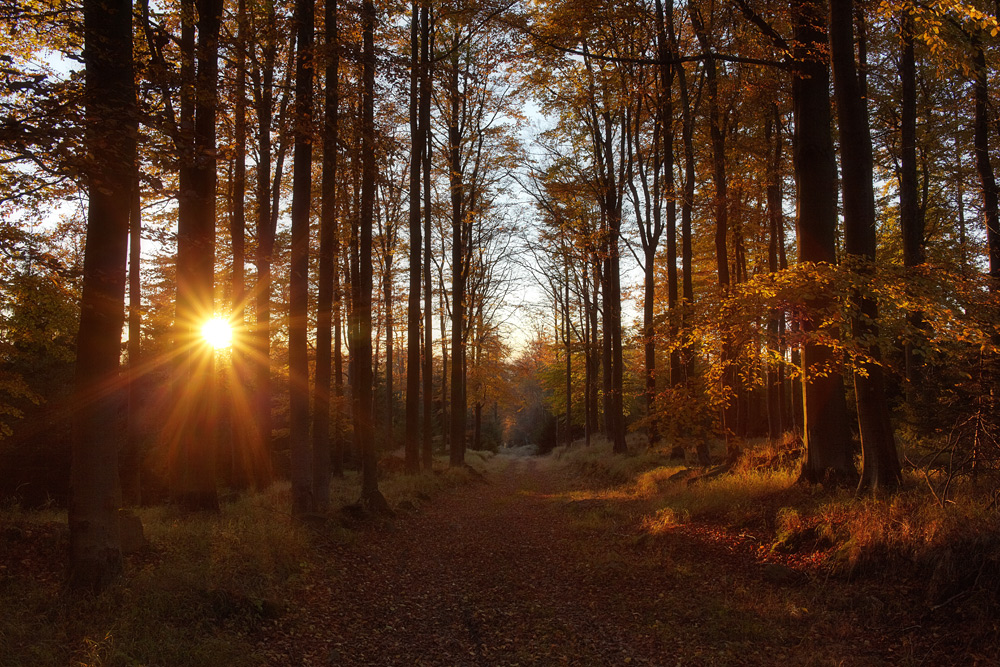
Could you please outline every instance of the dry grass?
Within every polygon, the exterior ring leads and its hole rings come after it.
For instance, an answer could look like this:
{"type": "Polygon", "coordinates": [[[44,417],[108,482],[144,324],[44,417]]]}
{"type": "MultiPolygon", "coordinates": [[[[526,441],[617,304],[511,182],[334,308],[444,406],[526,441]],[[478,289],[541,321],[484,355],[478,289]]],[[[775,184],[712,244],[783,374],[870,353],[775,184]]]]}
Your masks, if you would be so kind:
{"type": "Polygon", "coordinates": [[[607,443],[556,449],[552,458],[585,474],[601,490],[577,492],[573,498],[642,503],[641,530],[654,535],[691,522],[708,523],[736,533],[751,531],[778,553],[812,555],[832,572],[856,576],[900,569],[929,580],[929,595],[937,599],[954,593],[957,587],[1000,584],[1000,522],[991,491],[969,485],[955,489],[952,502],[939,503],[921,474],[907,472],[901,491],[891,496],[858,498],[851,489],[831,490],[797,484],[796,441],[749,443],[740,461],[728,473],[702,478],[685,475],[683,462],[669,459],[668,449],[640,449],[624,456],[612,456],[607,443]]]}

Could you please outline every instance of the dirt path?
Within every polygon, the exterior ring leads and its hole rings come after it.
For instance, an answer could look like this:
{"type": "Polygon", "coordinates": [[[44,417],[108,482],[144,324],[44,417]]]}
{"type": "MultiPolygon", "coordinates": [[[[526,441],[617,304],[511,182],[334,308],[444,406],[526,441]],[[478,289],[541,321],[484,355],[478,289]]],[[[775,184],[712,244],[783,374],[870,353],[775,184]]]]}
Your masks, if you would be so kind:
{"type": "Polygon", "coordinates": [[[397,520],[393,527],[363,531],[354,544],[329,547],[315,570],[304,573],[308,586],[294,608],[264,629],[258,647],[269,665],[545,665],[906,664],[906,641],[871,641],[871,623],[884,624],[878,600],[844,601],[816,582],[775,581],[762,575],[762,564],[683,529],[654,540],[641,536],[626,507],[607,508],[603,500],[576,500],[568,493],[577,484],[556,466],[520,458],[484,481],[436,498],[418,511],[397,520]]]}

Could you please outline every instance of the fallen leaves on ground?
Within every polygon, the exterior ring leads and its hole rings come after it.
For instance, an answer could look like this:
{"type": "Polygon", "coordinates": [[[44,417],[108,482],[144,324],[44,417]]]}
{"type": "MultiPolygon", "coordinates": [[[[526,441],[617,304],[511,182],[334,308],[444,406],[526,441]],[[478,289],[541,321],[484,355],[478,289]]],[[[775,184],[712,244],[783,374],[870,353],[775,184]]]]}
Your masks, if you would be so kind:
{"type": "Polygon", "coordinates": [[[389,524],[371,525],[351,544],[327,544],[318,563],[294,595],[287,614],[266,624],[257,645],[264,660],[273,665],[758,665],[786,664],[847,665],[990,663],[988,648],[955,632],[945,611],[937,615],[919,604],[919,592],[885,580],[847,581],[826,577],[810,556],[771,554],[758,536],[699,523],[682,524],[654,537],[640,532],[642,507],[609,506],[572,499],[583,483],[560,466],[521,458],[485,481],[452,491],[389,524]]]}

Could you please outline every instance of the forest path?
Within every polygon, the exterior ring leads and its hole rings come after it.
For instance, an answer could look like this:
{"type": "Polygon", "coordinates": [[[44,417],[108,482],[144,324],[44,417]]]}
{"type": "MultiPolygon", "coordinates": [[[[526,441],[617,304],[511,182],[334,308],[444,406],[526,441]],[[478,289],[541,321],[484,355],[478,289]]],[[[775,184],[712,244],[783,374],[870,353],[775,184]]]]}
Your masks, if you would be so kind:
{"type": "Polygon", "coordinates": [[[882,603],[856,590],[837,596],[833,582],[775,581],[751,555],[694,531],[676,530],[655,539],[642,535],[637,524],[646,506],[639,501],[592,492],[556,461],[510,458],[503,469],[478,482],[445,493],[390,526],[363,530],[353,543],[330,545],[305,573],[302,590],[287,613],[264,627],[258,646],[268,665],[580,665],[907,664],[905,638],[890,641],[873,627],[887,624],[882,603]]]}

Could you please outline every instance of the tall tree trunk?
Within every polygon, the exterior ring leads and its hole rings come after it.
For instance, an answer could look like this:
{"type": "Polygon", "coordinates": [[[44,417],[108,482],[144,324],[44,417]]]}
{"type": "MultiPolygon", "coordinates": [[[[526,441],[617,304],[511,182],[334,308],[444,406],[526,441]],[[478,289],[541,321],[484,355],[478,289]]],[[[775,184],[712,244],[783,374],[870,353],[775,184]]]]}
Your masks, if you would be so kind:
{"type": "Polygon", "coordinates": [[[593,417],[593,431],[596,432],[603,416],[601,410],[604,405],[599,399],[599,388],[604,389],[605,362],[603,342],[599,327],[599,306],[603,285],[602,263],[596,251],[592,253],[589,268],[591,275],[591,284],[594,288],[589,314],[591,335],[591,347],[590,352],[592,385],[591,390],[591,410],[593,417]]]}
{"type": "Polygon", "coordinates": [[[590,322],[592,312],[595,308],[591,301],[590,294],[590,262],[585,260],[581,272],[582,321],[584,360],[585,368],[584,391],[585,428],[584,436],[585,446],[589,447],[591,443],[591,438],[595,430],[596,418],[592,397],[596,390],[594,373],[595,357],[592,347],[592,338],[590,322]]]}
{"type": "MultiPolygon", "coordinates": [[[[384,277],[382,283],[383,288],[385,331],[386,350],[385,355],[386,360],[385,369],[386,388],[385,393],[385,407],[386,411],[382,422],[385,430],[384,437],[384,442],[394,448],[394,342],[394,320],[392,307],[393,301],[393,291],[392,268],[394,259],[390,246],[388,227],[383,239],[384,277]]],[[[376,352],[376,359],[380,356],[376,352]]]]}
{"type": "MultiPolygon", "coordinates": [[[[570,447],[573,441],[572,414],[572,334],[570,306],[570,277],[568,257],[565,269],[563,328],[563,332],[565,351],[566,395],[566,414],[565,418],[566,428],[566,446],[570,447]]],[[[477,403],[477,410],[481,410],[481,405],[477,403]]]]}
{"type": "MultiPolygon", "coordinates": [[[[1000,215],[998,211],[998,189],[989,150],[989,95],[988,72],[984,48],[979,37],[973,34],[972,41],[975,68],[974,91],[974,151],[983,199],[983,214],[987,235],[989,258],[989,273],[991,278],[1000,280],[1000,215]]],[[[998,289],[994,284],[993,289],[998,289]]]]}
{"type": "Polygon", "coordinates": [[[431,250],[432,215],[431,198],[431,133],[430,118],[431,102],[430,15],[429,3],[421,7],[421,53],[419,113],[418,124],[425,136],[422,158],[424,202],[424,258],[423,271],[424,293],[424,327],[422,456],[424,469],[432,470],[433,460],[432,442],[433,432],[433,338],[431,250]]]}
{"type": "MultiPolygon", "coordinates": [[[[795,125],[794,158],[797,192],[797,226],[800,261],[832,264],[836,261],[837,185],[836,165],[832,138],[826,24],[827,6],[825,0],[795,0],[793,6],[796,71],[792,84],[795,125]]],[[[804,482],[840,484],[856,480],[843,380],[831,347],[810,340],[802,346],[802,359],[805,458],[800,476],[804,482]]],[[[828,305],[829,297],[818,297],[808,304],[814,312],[828,305]]],[[[816,332],[817,324],[807,318],[802,323],[803,332],[816,332]]]]}
{"type": "MultiPolygon", "coordinates": [[[[852,0],[831,0],[830,15],[830,47],[840,132],[841,170],[843,175],[844,233],[846,253],[873,264],[876,258],[876,222],[872,146],[866,100],[859,85],[855,61],[852,0]]],[[[854,382],[863,459],[859,491],[895,490],[899,483],[901,474],[885,391],[883,373],[878,344],[862,345],[870,361],[863,362],[854,374],[854,382]]],[[[852,328],[856,340],[876,340],[878,335],[876,301],[858,295],[860,314],[852,319],[852,328]]],[[[870,271],[870,267],[862,266],[862,278],[870,271]]]]}
{"type": "Polygon", "coordinates": [[[357,338],[353,350],[356,354],[355,376],[358,381],[355,389],[358,412],[355,416],[355,430],[362,466],[361,504],[371,511],[386,512],[388,506],[378,487],[377,457],[375,448],[374,431],[372,352],[372,233],[374,218],[375,189],[378,177],[375,152],[374,91],[375,68],[374,33],[376,14],[372,0],[363,0],[361,16],[363,45],[361,139],[361,155],[363,176],[361,186],[361,214],[359,248],[361,260],[359,267],[360,294],[357,338]]]}
{"type": "MultiPolygon", "coordinates": [[[[765,138],[769,147],[773,144],[773,154],[768,160],[766,192],[769,225],[768,268],[769,273],[776,273],[779,269],[779,247],[784,246],[784,226],[781,184],[782,141],[780,112],[776,103],[765,127],[765,138]]],[[[785,428],[782,394],[783,380],[783,362],[768,362],[766,368],[766,397],[769,440],[776,441],[781,438],[785,428]]],[[[769,350],[781,350],[781,329],[785,316],[784,310],[780,308],[773,308],[769,311],[767,323],[767,342],[769,350]]]]}
{"type": "MultiPolygon", "coordinates": [[[[218,498],[215,480],[215,465],[217,442],[215,435],[215,379],[214,350],[201,339],[201,325],[214,314],[214,271],[216,215],[216,122],[218,75],[218,40],[222,9],[222,0],[197,0],[197,60],[193,91],[193,148],[188,165],[181,168],[187,172],[187,190],[182,186],[180,200],[187,205],[179,208],[178,224],[177,279],[178,376],[175,388],[178,414],[181,418],[175,461],[175,471],[172,495],[180,506],[195,510],[218,510],[218,498]]],[[[190,43],[189,33],[181,39],[190,43]]]]}
{"type": "Polygon", "coordinates": [[[409,291],[407,309],[407,371],[405,429],[404,441],[406,468],[411,474],[419,471],[420,363],[420,303],[422,232],[421,201],[421,173],[425,139],[425,128],[419,124],[420,86],[423,82],[421,71],[423,64],[420,47],[420,11],[417,2],[411,2],[411,45],[409,119],[411,140],[409,198],[409,291]]]}
{"type": "MultiPolygon", "coordinates": [[[[272,183],[280,180],[285,149],[279,144],[277,167],[272,174],[273,145],[272,141],[274,92],[274,76],[277,58],[276,33],[267,31],[263,62],[253,67],[254,103],[257,117],[256,214],[255,222],[257,243],[254,259],[256,277],[253,293],[256,322],[253,332],[253,354],[254,394],[251,400],[256,424],[255,437],[247,454],[252,485],[259,489],[265,488],[271,481],[270,451],[272,434],[272,413],[270,359],[272,264],[275,240],[277,213],[272,183]]],[[[268,13],[266,19],[270,26],[277,22],[273,5],[267,5],[268,13]]]]}
{"type": "MultiPolygon", "coordinates": [[[[243,388],[248,386],[248,341],[246,335],[246,305],[245,248],[246,212],[245,208],[246,190],[246,144],[247,136],[246,115],[247,77],[246,64],[247,20],[245,0],[238,0],[236,12],[237,33],[234,48],[236,52],[235,84],[233,114],[233,169],[230,211],[230,234],[233,258],[230,320],[234,331],[231,356],[232,391],[222,399],[231,405],[236,396],[244,397],[243,388]]],[[[247,454],[255,436],[249,408],[241,401],[237,405],[243,410],[230,420],[229,449],[230,479],[235,488],[246,489],[250,482],[247,454]]]]}
{"type": "Polygon", "coordinates": [[[451,339],[452,359],[451,376],[450,465],[455,466],[464,465],[466,416],[465,371],[465,338],[464,334],[466,301],[466,277],[465,225],[463,205],[464,189],[460,151],[461,147],[460,118],[462,103],[459,92],[459,59],[457,50],[452,59],[452,69],[450,76],[449,100],[451,104],[448,130],[452,235],[452,324],[451,339]]]}
{"type": "MultiPolygon", "coordinates": [[[[449,370],[448,335],[446,324],[447,295],[443,276],[439,275],[439,315],[440,339],[442,351],[442,364],[440,402],[440,427],[442,435],[442,450],[450,452],[449,442],[450,438],[449,397],[449,370]]],[[[443,233],[442,235],[442,257],[445,253],[443,233]]]]}
{"type": "Polygon", "coordinates": [[[133,70],[131,4],[128,0],[86,0],[83,4],[86,119],[86,140],[90,158],[87,172],[89,203],[80,327],[78,331],[75,387],[79,407],[75,421],[70,477],[69,528],[70,533],[69,580],[72,587],[100,591],[116,579],[123,569],[118,512],[121,502],[117,455],[125,436],[119,419],[120,397],[118,390],[121,332],[124,319],[124,300],[130,208],[136,176],[137,113],[133,70]]]}
{"type": "MultiPolygon", "coordinates": [[[[689,92],[685,67],[681,65],[676,68],[677,73],[682,122],[681,137],[684,159],[684,190],[681,200],[681,307],[680,328],[683,336],[689,328],[690,314],[693,303],[693,278],[692,213],[695,191],[694,110],[689,92]]],[[[694,370],[694,355],[687,349],[681,351],[685,379],[690,377],[694,370]]],[[[677,39],[672,20],[667,25],[672,54],[678,53],[677,39]]],[[[707,449],[703,447],[703,461],[707,456],[707,449]]],[[[674,383],[676,387],[680,383],[679,378],[674,383]]]]}
{"type": "MultiPolygon", "coordinates": [[[[723,297],[728,294],[731,282],[728,247],[729,223],[728,208],[729,198],[725,146],[726,122],[720,105],[718,87],[718,69],[715,57],[710,56],[703,61],[708,93],[710,138],[712,149],[712,173],[714,190],[715,244],[718,284],[723,297]]],[[[731,335],[727,333],[723,338],[720,363],[724,366],[721,391],[724,398],[724,406],[722,410],[723,426],[728,450],[733,446],[729,436],[738,432],[739,397],[737,386],[737,373],[734,365],[731,335]]],[[[689,14],[697,37],[703,51],[712,54],[712,47],[699,10],[688,2],[689,14]]],[[[730,457],[734,455],[733,451],[726,451],[730,457]]]]}
{"type": "MultiPolygon", "coordinates": [[[[316,365],[313,396],[313,428],[312,441],[313,495],[317,511],[324,512],[329,508],[330,494],[329,486],[331,470],[331,384],[333,333],[334,286],[337,258],[337,182],[339,123],[339,43],[337,7],[336,0],[327,0],[324,9],[325,40],[324,47],[325,74],[321,211],[317,306],[316,365]]],[[[339,400],[335,407],[340,412],[339,400]]]]}
{"type": "Polygon", "coordinates": [[[145,435],[141,421],[143,398],[142,394],[143,380],[141,333],[141,206],[140,186],[137,167],[136,176],[130,196],[128,258],[128,376],[127,428],[124,446],[121,451],[120,466],[120,476],[123,504],[127,506],[139,506],[141,502],[142,442],[145,435]]]}
{"type": "Polygon", "coordinates": [[[312,186],[312,132],[314,5],[313,0],[296,0],[295,11],[297,42],[294,128],[293,189],[292,195],[288,343],[289,369],[292,512],[299,517],[314,510],[312,452],[309,437],[309,381],[307,333],[308,317],[309,211],[312,186]]]}
{"type": "MultiPolygon", "coordinates": [[[[912,15],[907,11],[902,11],[900,19],[902,50],[899,69],[901,88],[901,142],[900,165],[900,224],[902,236],[904,267],[917,267],[925,262],[925,216],[919,201],[916,144],[916,121],[917,115],[915,49],[915,29],[912,15]]],[[[904,346],[907,403],[913,406],[921,381],[921,363],[912,343],[908,340],[904,346]]],[[[914,331],[923,329],[923,315],[913,311],[908,318],[914,331]]]]}
{"type": "Polygon", "coordinates": [[[612,217],[610,229],[608,269],[609,273],[609,290],[604,301],[604,305],[609,327],[606,327],[606,336],[610,332],[611,346],[611,376],[612,398],[611,403],[612,417],[612,448],[615,453],[625,453],[627,449],[625,433],[623,402],[623,360],[621,318],[621,293],[618,239],[620,238],[621,212],[620,206],[612,217]]]}
{"type": "MultiPolygon", "coordinates": [[[[679,292],[677,262],[677,241],[676,232],[678,196],[674,171],[675,158],[674,151],[674,128],[673,84],[676,68],[667,62],[676,56],[673,49],[673,0],[658,1],[656,5],[658,40],[660,60],[661,100],[657,118],[660,142],[657,146],[657,155],[662,155],[660,168],[653,171],[657,173],[663,172],[666,206],[667,282],[670,339],[675,341],[679,332],[677,314],[679,292]],[[670,27],[668,32],[666,24],[666,16],[670,16],[670,27]]],[[[669,383],[678,387],[682,376],[680,350],[674,345],[671,349],[669,359],[669,383]]],[[[655,183],[659,190],[659,177],[655,183]]],[[[655,210],[659,213],[659,202],[655,210]]]]}

